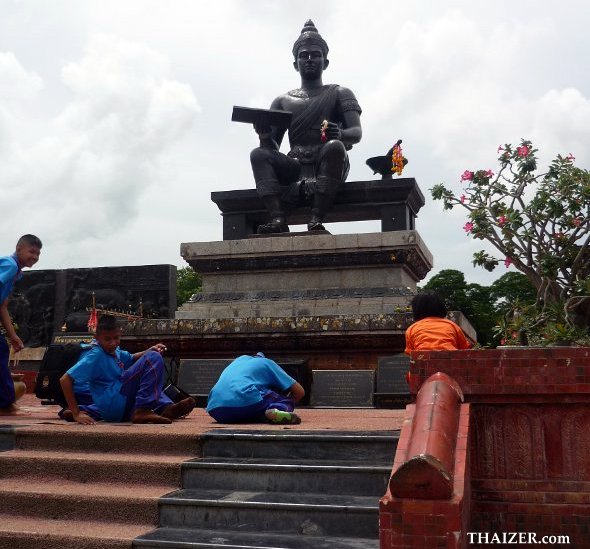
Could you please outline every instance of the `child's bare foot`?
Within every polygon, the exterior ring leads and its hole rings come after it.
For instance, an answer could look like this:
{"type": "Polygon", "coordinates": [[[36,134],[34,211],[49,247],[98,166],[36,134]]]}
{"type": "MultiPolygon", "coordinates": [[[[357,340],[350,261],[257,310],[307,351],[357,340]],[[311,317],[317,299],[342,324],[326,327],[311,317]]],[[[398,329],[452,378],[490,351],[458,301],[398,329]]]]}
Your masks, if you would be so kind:
{"type": "Polygon", "coordinates": [[[195,400],[191,397],[188,397],[175,404],[170,405],[165,408],[161,415],[166,418],[173,420],[178,419],[187,415],[195,408],[196,404],[195,400]]]}
{"type": "Polygon", "coordinates": [[[0,415],[14,415],[18,413],[19,407],[17,406],[14,403],[4,408],[0,408],[0,415]]]}
{"type": "Polygon", "coordinates": [[[132,423],[139,424],[168,424],[172,423],[172,420],[157,414],[151,410],[142,408],[137,408],[133,414],[132,418],[132,423]]]}
{"type": "Polygon", "coordinates": [[[65,421],[69,422],[73,422],[75,421],[74,418],[72,411],[69,409],[64,409],[61,416],[65,421]]]}

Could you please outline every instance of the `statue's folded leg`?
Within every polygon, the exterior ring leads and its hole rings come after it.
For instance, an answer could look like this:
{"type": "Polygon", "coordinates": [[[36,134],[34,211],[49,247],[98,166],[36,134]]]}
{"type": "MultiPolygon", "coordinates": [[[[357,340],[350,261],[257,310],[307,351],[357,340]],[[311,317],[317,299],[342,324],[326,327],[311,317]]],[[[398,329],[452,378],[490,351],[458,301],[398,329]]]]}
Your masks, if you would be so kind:
{"type": "Polygon", "coordinates": [[[289,228],[286,222],[285,214],[282,201],[280,195],[276,194],[267,194],[269,195],[260,196],[271,218],[269,222],[258,226],[257,231],[259,234],[278,233],[289,232],[289,228]]]}
{"type": "Polygon", "coordinates": [[[312,191],[313,197],[311,213],[311,217],[308,223],[308,231],[320,230],[324,230],[323,221],[326,214],[332,205],[337,191],[341,183],[340,180],[319,175],[312,191]]]}
{"type": "Polygon", "coordinates": [[[349,165],[345,147],[341,141],[336,140],[332,140],[325,144],[320,153],[318,161],[317,176],[316,181],[311,183],[307,192],[313,196],[311,217],[308,223],[308,230],[324,230],[323,221],[326,214],[332,206],[335,196],[340,186],[345,179],[348,172],[349,165]]]}
{"type": "Polygon", "coordinates": [[[289,232],[289,228],[286,222],[285,207],[282,197],[285,191],[285,186],[297,179],[300,169],[299,162],[277,151],[261,148],[252,150],[251,161],[258,194],[263,202],[270,216],[270,221],[258,227],[257,232],[261,234],[289,232]]]}

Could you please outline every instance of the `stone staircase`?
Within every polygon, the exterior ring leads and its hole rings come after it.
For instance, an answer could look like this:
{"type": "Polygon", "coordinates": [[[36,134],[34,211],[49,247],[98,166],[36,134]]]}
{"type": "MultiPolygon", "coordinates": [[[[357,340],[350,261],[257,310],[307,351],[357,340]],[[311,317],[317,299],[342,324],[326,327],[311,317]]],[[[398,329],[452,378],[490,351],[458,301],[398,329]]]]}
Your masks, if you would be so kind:
{"type": "Polygon", "coordinates": [[[131,549],[133,538],[154,528],[158,523],[158,503],[160,496],[178,488],[182,462],[199,454],[197,437],[166,432],[159,426],[134,426],[134,430],[114,426],[39,425],[0,428],[0,474],[0,549],[131,549]]]}
{"type": "Polygon", "coordinates": [[[182,489],[162,497],[160,501],[160,528],[139,537],[133,543],[133,548],[154,549],[224,548],[229,549],[370,549],[379,547],[378,500],[385,492],[397,444],[398,432],[349,433],[330,431],[240,431],[214,430],[202,435],[203,457],[182,464],[182,489]]]}

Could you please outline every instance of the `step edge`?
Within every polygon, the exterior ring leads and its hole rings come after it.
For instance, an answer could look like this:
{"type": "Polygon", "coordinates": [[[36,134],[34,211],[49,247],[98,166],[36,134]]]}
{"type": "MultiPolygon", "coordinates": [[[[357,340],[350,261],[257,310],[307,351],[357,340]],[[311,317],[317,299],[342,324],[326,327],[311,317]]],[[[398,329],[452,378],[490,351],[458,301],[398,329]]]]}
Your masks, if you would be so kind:
{"type": "Polygon", "coordinates": [[[208,462],[210,463],[197,462],[193,460],[182,463],[183,472],[186,470],[194,470],[213,469],[224,470],[228,469],[235,470],[267,470],[276,472],[285,471],[322,472],[370,473],[390,473],[392,468],[393,460],[393,456],[390,464],[381,464],[373,466],[363,465],[365,466],[321,465],[291,464],[278,464],[270,462],[266,463],[251,463],[247,464],[239,463],[235,463],[208,462]]]}
{"type": "Polygon", "coordinates": [[[159,507],[168,506],[222,507],[229,508],[236,507],[258,509],[271,507],[276,510],[289,510],[293,511],[310,510],[329,512],[343,512],[374,513],[379,511],[379,497],[375,497],[375,505],[370,507],[361,505],[330,505],[312,504],[304,503],[300,504],[280,502],[259,502],[236,500],[227,501],[219,500],[212,500],[193,498],[183,498],[164,496],[159,499],[159,507]]]}

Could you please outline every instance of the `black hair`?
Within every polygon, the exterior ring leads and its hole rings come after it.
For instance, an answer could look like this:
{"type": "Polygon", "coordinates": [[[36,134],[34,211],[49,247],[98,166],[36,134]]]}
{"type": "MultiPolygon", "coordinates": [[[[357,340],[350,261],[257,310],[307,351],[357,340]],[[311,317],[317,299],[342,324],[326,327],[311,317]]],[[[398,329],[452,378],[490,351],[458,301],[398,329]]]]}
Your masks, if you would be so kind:
{"type": "Polygon", "coordinates": [[[424,292],[416,295],[412,300],[411,304],[413,315],[415,321],[421,320],[428,317],[437,317],[444,318],[447,314],[447,308],[441,297],[436,292],[424,292]]]}
{"type": "Polygon", "coordinates": [[[20,246],[25,245],[33,247],[42,248],[42,243],[40,239],[36,236],[31,234],[26,234],[21,236],[17,242],[17,247],[20,246]]]}
{"type": "Polygon", "coordinates": [[[118,323],[117,318],[113,315],[107,314],[103,314],[99,316],[97,325],[96,332],[97,333],[104,331],[110,331],[118,329],[120,327],[118,323]]]}

